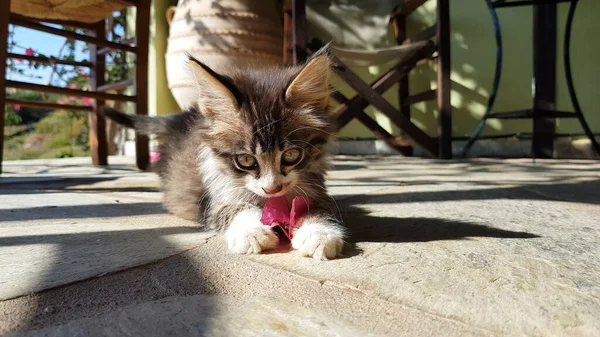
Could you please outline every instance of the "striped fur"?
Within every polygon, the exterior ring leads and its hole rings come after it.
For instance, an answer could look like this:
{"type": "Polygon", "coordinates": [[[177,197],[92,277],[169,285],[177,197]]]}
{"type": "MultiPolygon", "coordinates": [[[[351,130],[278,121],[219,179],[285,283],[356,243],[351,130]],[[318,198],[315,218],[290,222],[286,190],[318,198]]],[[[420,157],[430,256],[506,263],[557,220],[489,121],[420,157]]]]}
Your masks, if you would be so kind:
{"type": "MultiPolygon", "coordinates": [[[[166,207],[171,213],[186,219],[198,221],[207,228],[225,230],[241,214],[257,214],[251,209],[261,209],[269,195],[265,195],[265,187],[277,184],[284,186],[281,193],[290,199],[298,195],[307,196],[315,201],[318,207],[313,210],[320,222],[329,221],[328,226],[341,226],[335,218],[334,201],[327,195],[324,178],[328,165],[328,145],[337,127],[328,110],[328,72],[329,62],[326,55],[320,54],[303,67],[244,69],[232,72],[226,75],[216,73],[196,59],[190,59],[190,66],[196,77],[200,94],[197,108],[167,117],[154,118],[129,116],[110,109],[104,111],[108,117],[126,126],[135,128],[141,132],[159,134],[166,137],[160,148],[161,156],[156,168],[161,178],[166,207]],[[302,155],[297,163],[288,166],[282,159],[284,152],[292,148],[299,149],[302,155]],[[251,169],[242,168],[236,158],[242,154],[254,157],[257,165],[251,169]]],[[[339,227],[337,244],[343,240],[344,231],[339,227]]],[[[257,248],[256,243],[249,239],[248,249],[257,248]]],[[[238,245],[230,248],[234,251],[247,249],[238,245]]],[[[322,254],[321,258],[332,258],[331,253],[322,254]]],[[[337,247],[331,250],[339,253],[337,247]]]]}

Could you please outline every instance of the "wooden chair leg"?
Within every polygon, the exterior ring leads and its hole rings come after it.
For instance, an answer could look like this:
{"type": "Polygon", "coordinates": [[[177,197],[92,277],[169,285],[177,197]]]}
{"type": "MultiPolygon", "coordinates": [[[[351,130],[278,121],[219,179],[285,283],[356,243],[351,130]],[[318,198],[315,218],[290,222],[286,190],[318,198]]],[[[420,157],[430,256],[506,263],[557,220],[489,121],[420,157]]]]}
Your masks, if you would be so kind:
{"type": "MultiPolygon", "coordinates": [[[[411,106],[407,104],[407,99],[410,95],[409,90],[409,81],[408,76],[403,76],[398,82],[398,99],[399,109],[400,113],[410,119],[411,115],[411,106]]],[[[407,37],[406,17],[401,15],[396,15],[392,14],[392,23],[396,44],[399,45],[403,44],[407,37]]],[[[407,147],[405,151],[409,157],[413,155],[413,147],[407,147]]],[[[395,7],[394,12],[398,9],[395,7]]]]}
{"type": "Polygon", "coordinates": [[[292,14],[293,0],[285,0],[283,6],[284,33],[283,40],[283,63],[286,65],[294,65],[293,56],[294,51],[293,36],[294,32],[293,25],[293,18],[292,14]]]}
{"type": "Polygon", "coordinates": [[[283,60],[285,65],[295,65],[303,62],[306,58],[306,16],[305,12],[306,0],[285,0],[283,9],[284,19],[284,41],[283,60]]]}
{"type": "MultiPolygon", "coordinates": [[[[135,73],[136,111],[137,115],[148,115],[148,63],[149,41],[150,9],[150,0],[142,0],[137,7],[135,32],[136,36],[136,43],[137,47],[135,73]]],[[[150,167],[149,150],[149,138],[144,135],[136,134],[135,144],[136,150],[136,161],[137,167],[141,170],[146,170],[150,167]]]]}
{"type": "Polygon", "coordinates": [[[0,1],[0,175],[2,172],[2,166],[4,142],[5,112],[6,106],[5,108],[6,94],[5,90],[6,78],[6,63],[8,39],[8,25],[10,14],[10,0],[0,1]]]}
{"type": "MultiPolygon", "coordinates": [[[[108,164],[108,148],[106,136],[106,122],[104,117],[98,113],[101,108],[105,103],[104,100],[98,99],[93,99],[93,110],[88,114],[89,124],[89,143],[92,160],[92,165],[99,166],[103,166],[108,164]]],[[[90,74],[90,90],[96,92],[97,88],[105,84],[105,55],[98,53],[98,46],[93,44],[89,44],[90,60],[93,65],[90,74]]],[[[106,29],[104,19],[95,24],[93,30],[90,32],[93,36],[104,39],[106,38],[106,29]]]]}
{"type": "Polygon", "coordinates": [[[437,28],[438,48],[437,69],[438,67],[437,78],[438,87],[437,92],[438,120],[438,131],[439,137],[438,141],[439,149],[439,157],[442,159],[451,159],[453,155],[452,152],[452,112],[450,96],[451,86],[450,72],[451,68],[450,53],[450,17],[449,13],[450,7],[450,0],[437,0],[437,13],[438,21],[437,28]]]}

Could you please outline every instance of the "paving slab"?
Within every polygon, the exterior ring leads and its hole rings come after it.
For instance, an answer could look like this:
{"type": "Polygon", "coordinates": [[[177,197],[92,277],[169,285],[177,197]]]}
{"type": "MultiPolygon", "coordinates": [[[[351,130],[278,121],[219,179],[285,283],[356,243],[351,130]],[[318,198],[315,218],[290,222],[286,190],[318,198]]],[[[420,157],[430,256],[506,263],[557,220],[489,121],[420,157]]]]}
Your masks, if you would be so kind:
{"type": "MultiPolygon", "coordinates": [[[[443,332],[447,336],[469,336],[476,337],[499,336],[492,331],[389,301],[340,284],[321,282],[253,261],[245,256],[228,254],[223,240],[213,237],[204,245],[157,262],[19,298],[0,302],[0,334],[17,331],[43,335],[41,331],[55,327],[67,325],[74,321],[83,328],[89,324],[95,327],[98,320],[102,321],[116,312],[145,302],[152,306],[158,299],[204,295],[216,296],[210,304],[204,307],[202,315],[210,316],[210,320],[228,320],[228,310],[224,309],[230,305],[244,307],[249,303],[267,298],[287,307],[286,313],[282,313],[282,322],[295,321],[297,312],[306,313],[318,317],[324,316],[336,318],[351,327],[358,327],[358,331],[367,331],[376,336],[410,337],[431,336],[443,332]]],[[[262,328],[259,333],[271,332],[276,336],[299,336],[286,331],[266,331],[262,328]]],[[[169,325],[170,319],[179,323],[177,315],[164,315],[163,325],[169,325]]],[[[172,335],[157,327],[155,337],[172,335]]],[[[145,331],[143,326],[138,325],[132,333],[145,331]]],[[[207,333],[203,336],[224,336],[217,333],[207,333]]],[[[303,336],[313,336],[308,331],[303,336]]],[[[128,313],[122,319],[127,320],[128,313]]],[[[245,335],[234,333],[229,335],[245,335]]]]}
{"type": "Polygon", "coordinates": [[[187,297],[170,297],[127,307],[114,312],[97,317],[73,321],[63,325],[25,333],[18,333],[11,336],[45,336],[49,337],[70,336],[167,336],[258,336],[263,337],[285,335],[290,336],[343,337],[368,337],[374,335],[328,314],[310,310],[292,303],[268,298],[257,298],[247,301],[242,301],[222,296],[189,296],[187,297]]]}
{"type": "Polygon", "coordinates": [[[381,336],[524,336],[600,336],[600,168],[598,161],[493,160],[443,161],[395,157],[339,157],[334,161],[335,167],[327,182],[352,234],[344,259],[320,263],[300,256],[283,248],[265,255],[237,256],[228,254],[221,238],[197,232],[193,225],[162,213],[157,181],[153,175],[134,171],[131,159],[115,158],[116,168],[90,168],[75,160],[63,167],[60,161],[11,163],[9,177],[0,179],[0,267],[18,276],[0,275],[0,292],[7,298],[48,289],[42,292],[0,302],[0,332],[38,330],[48,335],[63,335],[83,331],[124,332],[137,336],[155,323],[155,336],[169,335],[169,325],[202,335],[221,335],[210,327],[231,326],[247,335],[268,332],[275,336],[312,335],[309,329],[294,330],[301,325],[299,316],[314,317],[304,322],[323,327],[321,332],[348,336],[343,324],[381,336]],[[258,314],[265,323],[280,314],[295,327],[286,331],[244,325],[244,319],[258,314]],[[205,302],[213,309],[204,321],[189,316],[165,315],[163,321],[152,316],[161,311],[169,312],[186,307],[202,310],[205,302]],[[252,310],[263,300],[273,308],[262,310],[269,318],[252,310]],[[145,316],[139,308],[148,308],[145,316]]]}
{"type": "Polygon", "coordinates": [[[138,172],[132,168],[130,160],[116,157],[113,161],[128,163],[125,167],[96,168],[82,163],[82,159],[70,159],[66,161],[42,160],[20,162],[8,162],[6,169],[7,174],[0,179],[0,269],[7,272],[0,273],[0,301],[156,261],[203,244],[214,233],[200,232],[196,224],[167,215],[161,203],[162,197],[158,190],[158,180],[154,174],[138,172]]]}

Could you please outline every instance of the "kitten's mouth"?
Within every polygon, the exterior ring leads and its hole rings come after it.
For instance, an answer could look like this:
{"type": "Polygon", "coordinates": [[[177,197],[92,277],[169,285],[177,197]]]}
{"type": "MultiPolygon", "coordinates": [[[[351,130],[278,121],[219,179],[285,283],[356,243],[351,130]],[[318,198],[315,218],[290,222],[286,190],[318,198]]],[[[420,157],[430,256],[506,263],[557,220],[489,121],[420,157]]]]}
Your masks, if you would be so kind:
{"type": "Polygon", "coordinates": [[[272,198],[274,198],[284,196],[288,193],[290,189],[291,183],[286,183],[288,184],[283,184],[283,185],[280,191],[276,193],[270,194],[262,193],[262,196],[269,199],[272,198]]]}

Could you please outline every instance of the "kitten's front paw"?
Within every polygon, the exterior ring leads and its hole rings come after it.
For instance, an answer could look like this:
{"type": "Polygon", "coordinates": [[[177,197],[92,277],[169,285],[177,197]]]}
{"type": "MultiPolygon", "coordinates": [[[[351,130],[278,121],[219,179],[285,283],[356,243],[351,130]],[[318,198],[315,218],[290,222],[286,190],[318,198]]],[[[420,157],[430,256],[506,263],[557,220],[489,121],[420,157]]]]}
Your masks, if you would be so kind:
{"type": "MultiPolygon", "coordinates": [[[[279,244],[279,239],[276,234],[272,231],[270,227],[264,225],[260,222],[260,218],[257,217],[257,212],[251,210],[241,212],[235,217],[225,234],[229,249],[232,253],[243,254],[256,254],[266,250],[275,248],[279,244]]],[[[260,212],[258,212],[258,216],[260,216],[260,212]]]]}
{"type": "Polygon", "coordinates": [[[345,233],[344,229],[338,224],[324,220],[319,220],[311,221],[309,218],[297,231],[291,241],[292,247],[305,256],[312,257],[319,260],[324,260],[333,259],[341,255],[342,248],[344,243],[345,233]]]}

